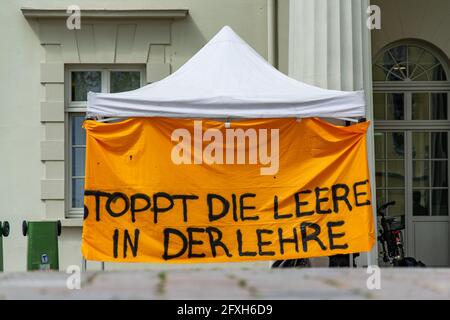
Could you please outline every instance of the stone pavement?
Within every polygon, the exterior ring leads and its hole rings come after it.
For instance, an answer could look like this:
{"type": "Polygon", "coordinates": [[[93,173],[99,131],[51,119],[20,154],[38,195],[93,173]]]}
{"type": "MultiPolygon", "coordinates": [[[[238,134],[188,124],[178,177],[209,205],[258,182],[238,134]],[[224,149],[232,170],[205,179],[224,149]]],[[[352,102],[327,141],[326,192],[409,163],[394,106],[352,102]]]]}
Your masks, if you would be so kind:
{"type": "Polygon", "coordinates": [[[419,269],[381,269],[381,290],[368,290],[366,283],[369,276],[364,269],[336,269],[320,268],[268,270],[260,269],[251,270],[247,269],[191,270],[166,270],[138,271],[103,271],[81,273],[81,290],[69,290],[66,285],[69,275],[63,272],[46,272],[6,273],[0,274],[0,299],[191,299],[195,300],[200,299],[450,299],[450,269],[433,269],[429,268],[419,269]]]}

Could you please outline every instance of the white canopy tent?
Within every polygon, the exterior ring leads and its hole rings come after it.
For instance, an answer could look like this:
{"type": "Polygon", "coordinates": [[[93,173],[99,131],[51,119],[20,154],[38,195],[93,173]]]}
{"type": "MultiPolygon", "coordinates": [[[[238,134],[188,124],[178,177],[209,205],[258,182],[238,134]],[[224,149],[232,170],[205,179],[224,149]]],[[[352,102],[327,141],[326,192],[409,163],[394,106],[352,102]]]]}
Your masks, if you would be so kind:
{"type": "Polygon", "coordinates": [[[244,41],[230,28],[230,27],[225,26],[196,54],[174,73],[162,80],[132,91],[117,93],[98,93],[88,92],[87,117],[168,117],[191,118],[274,118],[291,117],[302,118],[311,117],[334,118],[356,118],[365,116],[365,101],[363,91],[349,92],[323,89],[309,85],[288,77],[273,67],[244,41]]]}

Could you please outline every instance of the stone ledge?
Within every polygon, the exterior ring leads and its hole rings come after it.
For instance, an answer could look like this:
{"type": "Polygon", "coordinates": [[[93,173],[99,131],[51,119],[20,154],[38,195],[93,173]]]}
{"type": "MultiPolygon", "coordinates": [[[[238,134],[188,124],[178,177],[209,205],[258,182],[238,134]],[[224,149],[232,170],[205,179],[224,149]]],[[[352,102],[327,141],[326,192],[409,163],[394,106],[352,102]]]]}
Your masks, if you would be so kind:
{"type": "MultiPolygon", "coordinates": [[[[97,19],[112,18],[116,19],[120,18],[133,19],[143,18],[162,19],[180,19],[185,18],[188,14],[189,10],[184,8],[177,8],[173,9],[135,9],[131,10],[109,9],[90,9],[80,10],[81,18],[93,18],[97,19]]],[[[22,15],[27,18],[68,18],[72,13],[67,13],[67,9],[54,9],[32,8],[21,8],[22,15]]]]}

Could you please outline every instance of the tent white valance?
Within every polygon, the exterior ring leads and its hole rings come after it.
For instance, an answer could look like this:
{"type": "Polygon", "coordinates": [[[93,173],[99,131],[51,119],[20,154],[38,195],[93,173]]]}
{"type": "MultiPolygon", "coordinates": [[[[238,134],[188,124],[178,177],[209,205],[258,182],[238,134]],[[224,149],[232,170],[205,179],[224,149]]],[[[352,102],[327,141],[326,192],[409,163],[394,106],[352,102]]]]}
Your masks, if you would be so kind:
{"type": "Polygon", "coordinates": [[[174,73],[162,80],[132,91],[117,93],[98,93],[88,92],[87,117],[174,117],[197,118],[244,118],[321,117],[342,118],[365,117],[365,101],[363,91],[349,92],[323,89],[306,84],[288,77],[273,67],[234,32],[230,27],[226,26],[217,34],[196,54],[174,73]]]}

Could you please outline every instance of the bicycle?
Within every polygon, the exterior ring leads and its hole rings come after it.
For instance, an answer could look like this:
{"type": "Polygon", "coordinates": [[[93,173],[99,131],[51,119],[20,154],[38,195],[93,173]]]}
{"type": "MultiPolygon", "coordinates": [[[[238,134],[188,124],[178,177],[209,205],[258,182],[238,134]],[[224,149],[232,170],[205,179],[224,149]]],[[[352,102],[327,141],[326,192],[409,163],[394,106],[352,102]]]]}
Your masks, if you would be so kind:
{"type": "Polygon", "coordinates": [[[405,225],[403,221],[399,221],[394,217],[386,217],[386,209],[390,206],[396,205],[396,201],[391,201],[380,206],[377,210],[377,216],[381,216],[378,240],[380,243],[382,248],[381,253],[383,257],[383,262],[388,263],[394,267],[425,267],[424,263],[412,257],[405,257],[403,235],[402,231],[405,229],[405,225]]]}

